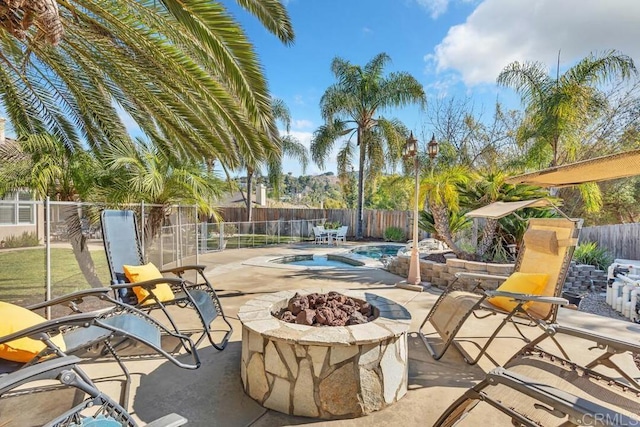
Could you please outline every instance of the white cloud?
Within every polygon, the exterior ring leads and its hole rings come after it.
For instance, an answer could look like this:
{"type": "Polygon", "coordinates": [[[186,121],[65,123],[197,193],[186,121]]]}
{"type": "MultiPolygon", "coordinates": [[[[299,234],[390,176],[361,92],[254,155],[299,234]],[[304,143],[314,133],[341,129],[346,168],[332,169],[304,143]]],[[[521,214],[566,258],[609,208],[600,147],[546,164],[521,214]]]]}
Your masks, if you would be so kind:
{"type": "Polygon", "coordinates": [[[299,119],[297,120],[293,120],[291,124],[291,127],[296,130],[307,129],[313,128],[313,122],[309,120],[303,119],[299,119]]]}
{"type": "Polygon", "coordinates": [[[429,12],[432,19],[436,19],[447,11],[449,0],[415,0],[419,5],[424,8],[429,12]]]}
{"type": "Polygon", "coordinates": [[[362,31],[363,33],[369,35],[367,34],[372,34],[373,32],[373,30],[371,28],[367,27],[363,27],[362,31]]]}
{"type": "MultiPolygon", "coordinates": [[[[610,0],[606,2],[597,0],[484,0],[467,19],[465,23],[451,27],[447,35],[435,49],[434,53],[438,72],[453,70],[459,72],[464,83],[469,86],[485,83],[494,83],[500,71],[509,63],[515,61],[540,61],[555,69],[559,49],[561,53],[561,67],[569,65],[593,52],[615,49],[632,57],[640,67],[640,46],[637,42],[640,37],[640,0],[610,0]]],[[[422,3],[434,3],[427,0],[418,0],[422,3]]],[[[429,61],[430,54],[424,58],[429,61]]]]}

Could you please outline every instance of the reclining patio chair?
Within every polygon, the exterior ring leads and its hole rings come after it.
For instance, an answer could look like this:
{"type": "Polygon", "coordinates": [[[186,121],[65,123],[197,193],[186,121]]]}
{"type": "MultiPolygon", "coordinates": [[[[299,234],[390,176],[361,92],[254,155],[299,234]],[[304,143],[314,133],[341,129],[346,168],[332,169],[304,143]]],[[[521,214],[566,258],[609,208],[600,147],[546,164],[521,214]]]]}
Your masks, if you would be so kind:
{"type": "Polygon", "coordinates": [[[503,366],[489,372],[484,380],[468,390],[445,410],[433,426],[453,426],[464,419],[466,425],[493,425],[542,426],[563,426],[584,425],[593,426],[616,425],[640,425],[640,389],[636,389],[559,357],[550,354],[538,348],[528,345],[503,366]],[[488,405],[500,411],[503,415],[488,411],[488,405]],[[482,413],[481,419],[476,418],[482,413]]]}
{"type": "Polygon", "coordinates": [[[125,295],[123,300],[146,312],[154,314],[161,311],[176,333],[188,336],[200,334],[199,338],[195,341],[196,347],[206,336],[214,348],[221,350],[225,348],[234,329],[225,316],[219,299],[213,287],[204,274],[205,266],[195,265],[176,267],[160,271],[150,263],[145,265],[135,214],[130,210],[104,210],[101,214],[102,233],[107,260],[111,276],[112,288],[122,297],[121,290],[132,290],[133,294],[125,295]],[[202,327],[195,329],[191,326],[180,325],[176,317],[170,313],[169,306],[187,308],[196,313],[202,327]],[[212,325],[216,318],[221,319],[222,330],[214,330],[212,325]],[[217,343],[211,333],[221,331],[225,334],[217,343]],[[189,281],[183,276],[188,272],[196,275],[195,281],[189,281]],[[170,274],[174,277],[163,277],[163,274],[170,274]]]}
{"type": "MultiPolygon", "coordinates": [[[[100,391],[82,370],[75,365],[81,360],[73,356],[67,356],[46,361],[0,377],[0,424],[4,427],[26,427],[46,425],[52,427],[85,426],[117,427],[122,426],[132,427],[138,425],[128,412],[110,397],[100,391]]],[[[150,423],[147,427],[176,427],[186,424],[187,420],[176,414],[169,414],[150,423]]]]}
{"type": "Polygon", "coordinates": [[[519,325],[540,326],[544,331],[554,332],[547,327],[554,322],[560,305],[567,305],[568,301],[560,296],[566,275],[578,238],[581,222],[563,218],[530,219],[514,268],[514,273],[509,277],[461,272],[456,274],[456,279],[439,297],[420,326],[418,333],[431,354],[436,360],[440,359],[452,343],[459,349],[467,363],[474,364],[485,354],[488,348],[504,326],[511,323],[526,342],[526,337],[519,328],[519,325]],[[469,355],[456,339],[466,320],[473,314],[476,319],[483,319],[492,315],[503,315],[503,320],[493,332],[476,357],[469,355]],[[455,285],[461,279],[471,279],[477,282],[471,291],[457,290],[455,285]],[[486,290],[481,286],[484,281],[505,281],[497,290],[486,290]],[[436,334],[442,339],[442,349],[438,352],[431,337],[436,334]],[[428,333],[423,331],[427,323],[431,324],[434,330],[428,333]]]}
{"type": "Polygon", "coordinates": [[[0,374],[19,370],[52,358],[72,355],[93,360],[113,356],[125,375],[120,402],[127,403],[131,378],[123,359],[131,357],[139,358],[152,356],[165,358],[177,366],[186,369],[197,369],[201,364],[193,342],[187,337],[176,334],[138,309],[111,300],[108,288],[81,291],[25,308],[0,301],[0,316],[2,320],[0,327],[0,374]],[[41,308],[65,304],[75,313],[50,320],[46,320],[33,311],[41,308]],[[182,348],[187,348],[194,363],[186,363],[173,356],[172,352],[177,352],[182,348]],[[83,304],[95,306],[90,300],[106,301],[107,308],[99,310],[83,312],[83,304]]]}

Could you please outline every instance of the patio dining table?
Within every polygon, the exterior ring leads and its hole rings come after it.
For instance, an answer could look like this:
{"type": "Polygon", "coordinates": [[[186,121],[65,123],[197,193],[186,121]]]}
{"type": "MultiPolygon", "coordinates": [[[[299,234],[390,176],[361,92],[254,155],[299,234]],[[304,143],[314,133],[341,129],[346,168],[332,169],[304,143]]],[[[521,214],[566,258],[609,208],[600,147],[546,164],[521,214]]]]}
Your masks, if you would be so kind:
{"type": "Polygon", "coordinates": [[[334,244],[333,243],[333,242],[339,230],[337,229],[326,229],[323,231],[326,235],[327,233],[327,241],[328,245],[334,244]]]}

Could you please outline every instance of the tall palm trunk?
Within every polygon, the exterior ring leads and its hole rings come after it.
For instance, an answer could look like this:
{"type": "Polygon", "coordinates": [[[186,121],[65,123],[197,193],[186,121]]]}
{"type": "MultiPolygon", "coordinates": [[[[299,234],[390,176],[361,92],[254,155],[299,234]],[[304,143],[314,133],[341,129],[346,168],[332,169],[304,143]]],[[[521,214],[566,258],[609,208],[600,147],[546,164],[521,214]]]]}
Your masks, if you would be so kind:
{"type": "Polygon", "coordinates": [[[145,254],[151,246],[155,238],[161,234],[161,229],[163,224],[164,218],[164,207],[158,206],[153,206],[148,210],[148,215],[144,224],[144,244],[145,254]]]}
{"type": "Polygon", "coordinates": [[[364,209],[364,174],[366,154],[365,146],[362,140],[362,131],[360,127],[358,129],[358,143],[360,151],[359,161],[358,184],[358,192],[357,215],[356,232],[355,237],[358,241],[363,238],[364,209]]]}
{"type": "Polygon", "coordinates": [[[446,206],[439,204],[431,204],[431,210],[434,221],[434,226],[439,238],[442,239],[455,254],[458,258],[470,260],[474,258],[474,256],[464,251],[457,246],[453,239],[449,224],[449,215],[446,206]]]}
{"type": "Polygon", "coordinates": [[[245,197],[245,201],[247,212],[247,216],[246,220],[251,223],[252,219],[252,203],[251,201],[253,181],[253,169],[247,167],[247,192],[245,197]]]}
{"type": "Polygon", "coordinates": [[[99,288],[104,286],[96,272],[95,265],[93,261],[87,245],[87,239],[82,233],[81,223],[77,207],[72,205],[63,205],[61,209],[74,255],[80,269],[87,283],[93,288],[99,288]]]}
{"type": "Polygon", "coordinates": [[[476,253],[479,258],[482,258],[489,249],[493,243],[495,236],[498,224],[498,220],[496,219],[487,218],[484,226],[481,239],[477,246],[476,253]]]}

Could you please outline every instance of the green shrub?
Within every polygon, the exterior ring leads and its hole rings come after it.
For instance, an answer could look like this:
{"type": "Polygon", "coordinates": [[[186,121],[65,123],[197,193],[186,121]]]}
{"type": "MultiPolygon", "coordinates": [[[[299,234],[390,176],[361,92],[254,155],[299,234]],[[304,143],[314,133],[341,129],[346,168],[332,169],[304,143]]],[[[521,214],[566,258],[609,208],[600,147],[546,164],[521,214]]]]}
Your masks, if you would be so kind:
{"type": "Polygon", "coordinates": [[[400,242],[405,242],[406,240],[405,231],[398,227],[389,227],[385,229],[384,233],[384,237],[385,241],[400,242]]]}
{"type": "Polygon", "coordinates": [[[29,232],[25,231],[19,236],[9,236],[4,239],[4,243],[3,247],[7,248],[11,248],[28,247],[38,246],[40,242],[35,232],[29,232]]]}
{"type": "Polygon", "coordinates": [[[592,265],[599,269],[604,270],[613,262],[613,258],[605,248],[599,248],[596,242],[585,242],[578,245],[574,252],[573,259],[578,263],[592,265]]]}
{"type": "Polygon", "coordinates": [[[340,228],[341,227],[341,223],[338,221],[326,221],[324,225],[325,229],[331,229],[331,230],[340,228]]]}

